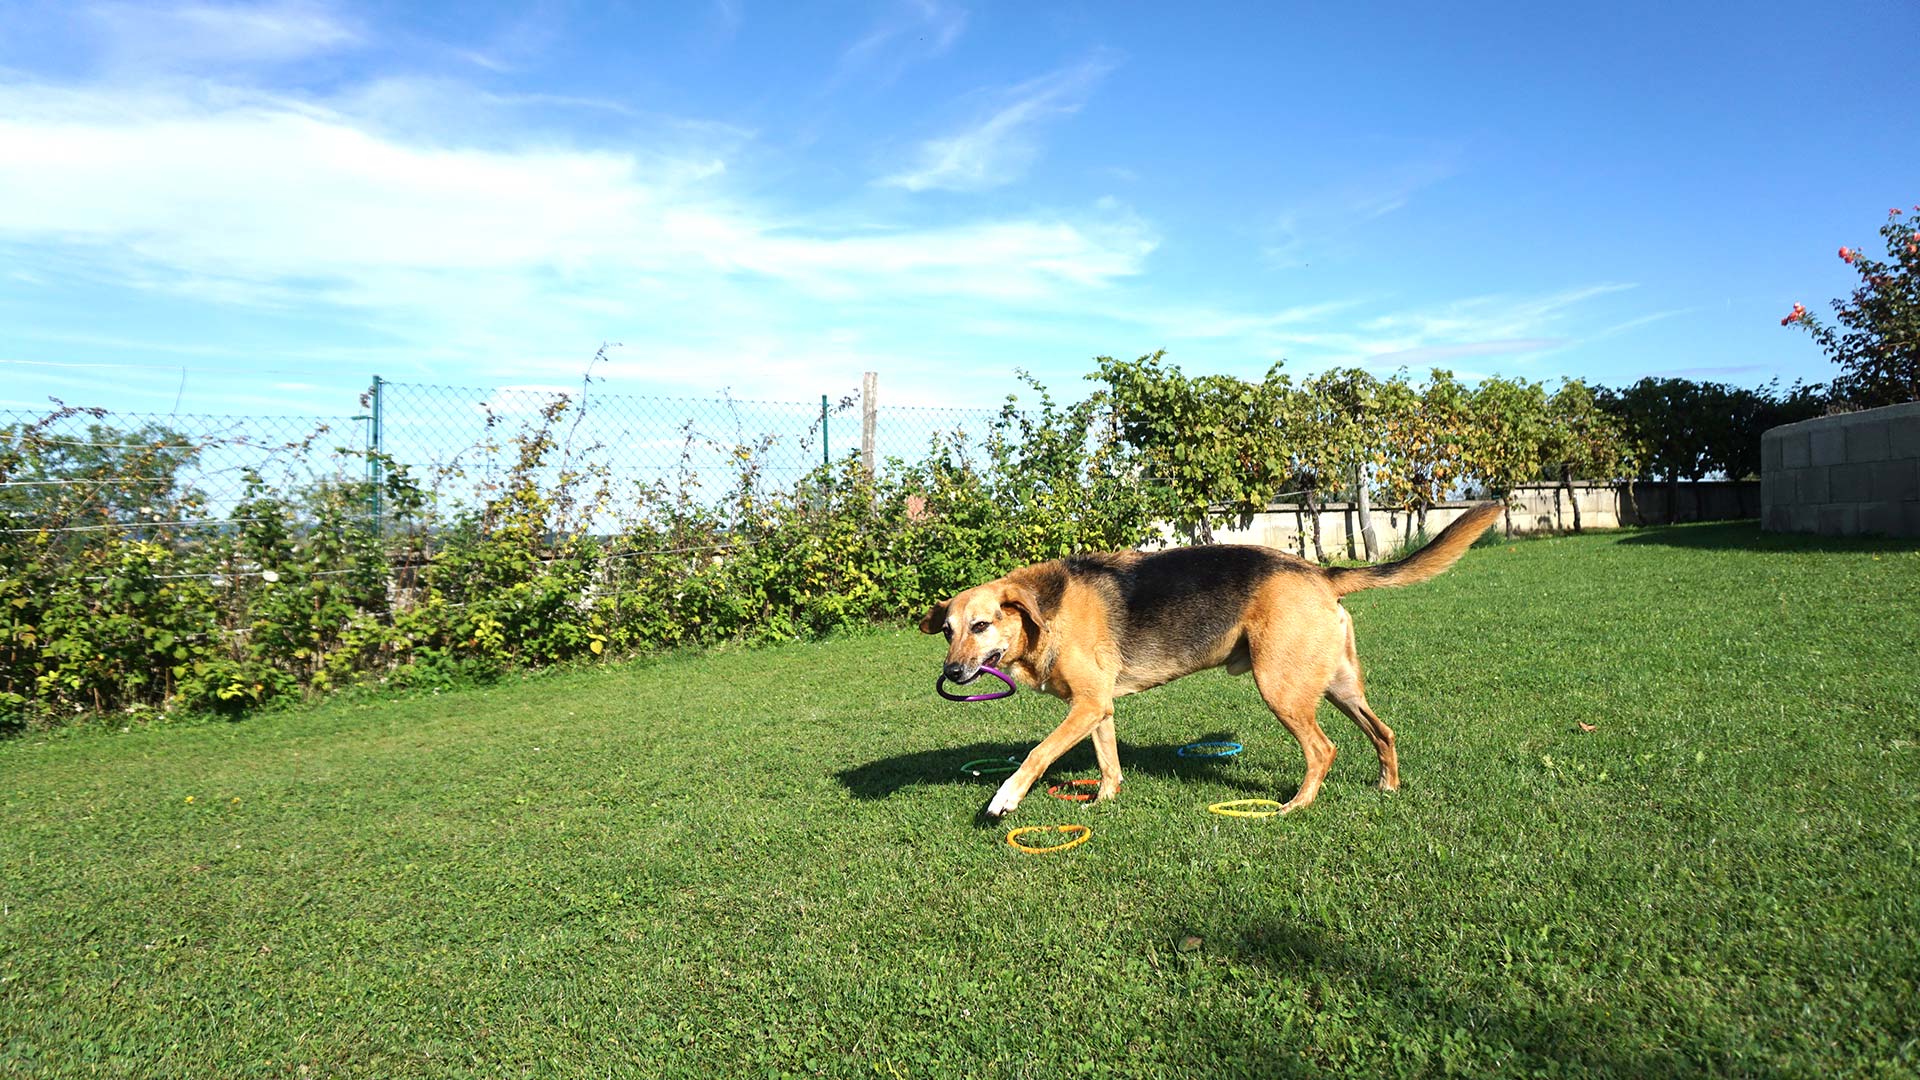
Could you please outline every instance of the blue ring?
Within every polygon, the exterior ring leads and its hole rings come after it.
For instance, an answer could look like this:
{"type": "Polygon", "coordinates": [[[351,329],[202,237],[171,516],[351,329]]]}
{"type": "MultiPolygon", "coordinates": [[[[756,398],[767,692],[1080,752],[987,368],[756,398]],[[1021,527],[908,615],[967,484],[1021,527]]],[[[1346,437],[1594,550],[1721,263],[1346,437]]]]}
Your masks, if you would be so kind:
{"type": "Polygon", "coordinates": [[[1223,758],[1240,753],[1244,748],[1240,743],[1225,741],[1205,741],[1187,744],[1176,751],[1178,756],[1185,757],[1223,758]],[[1217,753],[1188,753],[1189,750],[1204,747],[1223,747],[1227,749],[1217,753]]]}

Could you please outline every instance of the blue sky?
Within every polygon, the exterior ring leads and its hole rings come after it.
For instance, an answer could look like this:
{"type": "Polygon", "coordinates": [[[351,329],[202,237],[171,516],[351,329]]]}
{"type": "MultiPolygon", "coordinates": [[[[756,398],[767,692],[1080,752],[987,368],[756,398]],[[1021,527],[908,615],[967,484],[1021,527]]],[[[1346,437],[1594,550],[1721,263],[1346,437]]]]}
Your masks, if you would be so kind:
{"type": "Polygon", "coordinates": [[[1851,284],[1836,247],[1872,243],[1887,208],[1920,202],[1918,5],[1469,4],[761,3],[745,0],[676,4],[0,3],[0,408],[35,407],[51,396],[127,410],[342,414],[371,377],[484,386],[570,386],[603,341],[610,391],[803,400],[849,392],[874,369],[886,404],[988,404],[1012,390],[1018,367],[1075,396],[1093,357],[1165,350],[1187,370],[1258,376],[1277,358],[1301,376],[1338,364],[1624,383],[1652,373],[1753,384],[1833,374],[1810,340],[1777,324],[1795,300],[1821,311],[1851,284]]]}

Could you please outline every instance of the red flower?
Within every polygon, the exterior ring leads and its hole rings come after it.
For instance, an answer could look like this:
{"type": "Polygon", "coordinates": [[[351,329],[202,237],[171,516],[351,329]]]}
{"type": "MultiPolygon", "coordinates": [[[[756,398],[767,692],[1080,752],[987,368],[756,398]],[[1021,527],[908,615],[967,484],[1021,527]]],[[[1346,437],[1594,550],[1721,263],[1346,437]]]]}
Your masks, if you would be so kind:
{"type": "Polygon", "coordinates": [[[1796,303],[1789,315],[1781,320],[1781,325],[1785,326],[1803,319],[1806,313],[1805,309],[1800,303],[1796,303]]]}
{"type": "Polygon", "coordinates": [[[1913,243],[1907,243],[1906,248],[1907,252],[1910,254],[1920,253],[1920,247],[1913,243]]]}
{"type": "Polygon", "coordinates": [[[1888,209],[1890,216],[1899,216],[1903,211],[1897,207],[1888,209]]]}
{"type": "Polygon", "coordinates": [[[1847,247],[1843,246],[1838,251],[1838,256],[1847,263],[1852,264],[1856,257],[1856,253],[1847,247]]]}

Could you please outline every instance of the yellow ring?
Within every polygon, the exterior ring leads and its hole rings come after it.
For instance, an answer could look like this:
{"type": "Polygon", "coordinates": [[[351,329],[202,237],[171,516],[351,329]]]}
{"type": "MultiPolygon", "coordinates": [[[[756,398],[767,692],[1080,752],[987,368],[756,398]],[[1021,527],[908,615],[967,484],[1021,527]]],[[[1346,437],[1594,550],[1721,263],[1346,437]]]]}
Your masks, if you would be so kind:
{"type": "Polygon", "coordinates": [[[1207,811],[1224,816],[1247,818],[1262,818],[1282,813],[1283,804],[1270,799],[1244,799],[1210,804],[1207,811]],[[1270,810],[1248,811],[1233,808],[1259,804],[1274,808],[1270,810]]]}
{"type": "Polygon", "coordinates": [[[1067,850],[1085,842],[1092,835],[1090,826],[1079,824],[1063,824],[1052,826],[1030,826],[1013,829],[1007,835],[1007,843],[1016,849],[1028,853],[1047,853],[1067,850]],[[1054,831],[1064,834],[1077,831],[1081,834],[1064,844],[1039,848],[1026,846],[1018,842],[1017,837],[1025,833],[1033,832],[1054,831]]]}

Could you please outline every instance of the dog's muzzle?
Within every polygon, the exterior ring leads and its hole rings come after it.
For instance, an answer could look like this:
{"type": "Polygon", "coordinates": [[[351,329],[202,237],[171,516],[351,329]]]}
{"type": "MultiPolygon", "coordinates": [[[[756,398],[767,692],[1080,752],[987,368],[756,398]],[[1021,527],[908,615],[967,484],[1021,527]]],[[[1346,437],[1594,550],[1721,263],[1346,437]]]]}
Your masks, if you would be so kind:
{"type": "Polygon", "coordinates": [[[971,665],[958,662],[947,662],[943,670],[947,680],[959,685],[965,685],[977,679],[982,667],[993,667],[1001,658],[1004,650],[995,650],[990,653],[978,664],[971,665]]]}

